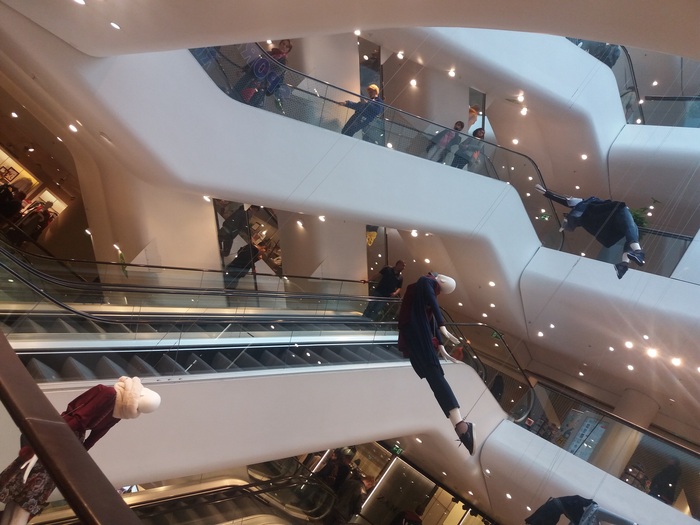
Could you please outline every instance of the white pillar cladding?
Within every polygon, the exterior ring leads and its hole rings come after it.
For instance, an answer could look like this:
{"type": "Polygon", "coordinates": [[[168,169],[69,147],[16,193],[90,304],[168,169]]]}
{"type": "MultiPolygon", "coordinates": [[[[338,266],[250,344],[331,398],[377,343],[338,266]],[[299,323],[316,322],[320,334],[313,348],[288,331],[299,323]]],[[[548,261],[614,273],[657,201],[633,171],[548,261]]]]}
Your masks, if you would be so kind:
{"type": "MultiPolygon", "coordinates": [[[[622,473],[640,442],[642,434],[630,427],[616,422],[611,422],[600,441],[591,455],[590,462],[614,476],[618,476],[622,473]]],[[[645,429],[650,425],[661,407],[651,398],[638,390],[626,389],[613,413],[618,416],[645,429]]]]}
{"type": "MultiPolygon", "coordinates": [[[[279,233],[283,267],[285,275],[295,275],[334,279],[338,278],[359,280],[366,279],[367,266],[365,225],[326,217],[324,222],[320,220],[319,216],[278,211],[279,233]]],[[[343,290],[342,293],[353,293],[366,294],[366,285],[363,290],[343,290]]],[[[336,290],[326,290],[331,293],[336,290]]],[[[320,289],[311,291],[323,291],[320,289]]]]}
{"type": "Polygon", "coordinates": [[[357,46],[357,37],[351,33],[337,35],[319,35],[309,36],[302,39],[293,39],[294,48],[289,56],[288,62],[289,66],[310,76],[358,94],[360,88],[359,61],[357,46]]]}

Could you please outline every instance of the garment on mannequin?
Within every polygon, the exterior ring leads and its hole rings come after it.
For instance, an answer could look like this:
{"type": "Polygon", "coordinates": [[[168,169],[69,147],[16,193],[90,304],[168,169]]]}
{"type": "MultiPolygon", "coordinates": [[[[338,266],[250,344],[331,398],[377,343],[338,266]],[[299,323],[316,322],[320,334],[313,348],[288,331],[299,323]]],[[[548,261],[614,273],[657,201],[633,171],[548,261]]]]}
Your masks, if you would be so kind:
{"type": "MultiPolygon", "coordinates": [[[[116,424],[122,419],[134,419],[142,413],[151,413],[160,406],[160,396],[155,392],[143,386],[139,378],[120,377],[113,386],[97,385],[89,389],[71,401],[61,416],[88,450],[116,424]]],[[[37,515],[46,507],[48,498],[56,487],[43,464],[38,460],[31,446],[26,445],[21,448],[18,456],[0,475],[0,499],[6,506],[0,525],[25,525],[31,517],[37,515]]]]}
{"type": "Polygon", "coordinates": [[[461,442],[472,455],[474,447],[473,424],[463,420],[456,397],[446,380],[439,360],[438,353],[447,359],[457,363],[446,351],[443,344],[443,337],[454,343],[459,343],[458,339],[448,331],[437,301],[437,295],[455,291],[456,283],[451,277],[436,273],[432,273],[419,278],[417,282],[407,286],[399,314],[399,336],[398,345],[403,354],[408,357],[416,374],[427,381],[446,417],[450,419],[461,442]]]}
{"type": "Polygon", "coordinates": [[[603,200],[596,197],[589,197],[584,199],[558,194],[536,183],[535,188],[547,198],[572,210],[567,216],[560,231],[572,231],[580,226],[593,236],[604,246],[609,248],[624,238],[625,243],[621,261],[615,264],[615,268],[618,279],[622,278],[629,268],[630,260],[642,267],[645,263],[645,254],[639,243],[639,232],[633,216],[624,202],[609,200],[603,200]]]}

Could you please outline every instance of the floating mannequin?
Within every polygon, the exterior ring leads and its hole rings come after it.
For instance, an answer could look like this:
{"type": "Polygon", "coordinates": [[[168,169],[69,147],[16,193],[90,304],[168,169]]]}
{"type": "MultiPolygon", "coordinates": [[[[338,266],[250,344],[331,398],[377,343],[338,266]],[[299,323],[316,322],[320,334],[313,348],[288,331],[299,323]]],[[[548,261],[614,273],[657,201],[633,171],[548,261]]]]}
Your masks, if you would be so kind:
{"type": "MultiPolygon", "coordinates": [[[[150,413],[157,409],[160,404],[160,396],[155,392],[142,386],[139,378],[120,377],[115,386],[97,385],[89,389],[70,402],[61,416],[88,450],[116,424],[122,419],[134,419],[142,413],[150,413]]],[[[46,506],[48,498],[55,488],[55,484],[46,469],[36,456],[31,446],[27,445],[21,447],[18,457],[0,474],[0,500],[5,506],[0,525],[25,525],[30,518],[42,512],[46,506]]]]}
{"type": "Polygon", "coordinates": [[[580,226],[595,237],[600,243],[609,248],[624,238],[625,243],[621,262],[615,264],[617,278],[621,279],[628,270],[630,259],[640,266],[645,265],[645,255],[639,243],[639,235],[638,228],[630,211],[624,202],[609,200],[602,200],[596,197],[589,197],[585,199],[561,195],[551,191],[538,184],[535,188],[547,198],[572,209],[565,219],[562,230],[571,231],[580,226]]]}
{"type": "Polygon", "coordinates": [[[419,278],[417,282],[408,286],[399,311],[399,349],[409,358],[416,373],[422,379],[426,379],[438,402],[443,411],[453,424],[460,441],[472,455],[474,450],[473,424],[464,420],[460,412],[459,405],[451,388],[444,376],[437,352],[450,361],[458,362],[447,353],[443,345],[443,336],[456,344],[460,341],[447,330],[436,297],[441,293],[448,294],[454,291],[456,284],[452,277],[432,273],[419,278]]]}
{"type": "Polygon", "coordinates": [[[602,522],[614,525],[637,525],[636,523],[623,517],[601,508],[595,501],[576,495],[551,498],[541,506],[531,515],[524,520],[527,525],[557,525],[562,515],[568,519],[572,525],[597,525],[602,522]]]}

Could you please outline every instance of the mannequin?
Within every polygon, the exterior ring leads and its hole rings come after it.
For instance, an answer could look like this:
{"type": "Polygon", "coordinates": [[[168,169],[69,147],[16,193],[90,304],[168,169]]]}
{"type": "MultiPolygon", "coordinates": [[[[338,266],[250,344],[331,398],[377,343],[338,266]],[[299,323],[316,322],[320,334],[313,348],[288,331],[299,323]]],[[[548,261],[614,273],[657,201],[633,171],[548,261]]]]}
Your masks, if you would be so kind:
{"type": "MultiPolygon", "coordinates": [[[[122,419],[134,419],[142,413],[150,413],[157,409],[160,404],[160,396],[155,392],[143,386],[139,378],[120,377],[115,386],[96,385],[83,393],[69,403],[66,410],[61,416],[88,450],[116,424],[122,419]]],[[[0,475],[0,500],[5,506],[0,525],[26,525],[30,518],[40,513],[46,507],[48,498],[53,491],[55,486],[48,473],[29,445],[23,445],[18,456],[0,475]]]]}
{"type": "Polygon", "coordinates": [[[399,336],[398,345],[403,354],[409,357],[414,370],[421,379],[425,378],[443,411],[453,424],[459,440],[472,455],[474,450],[473,424],[464,420],[460,412],[458,403],[450,386],[446,380],[437,353],[438,352],[445,358],[453,362],[459,362],[447,353],[443,344],[443,337],[456,344],[460,341],[445,328],[445,322],[438,305],[437,296],[441,293],[448,294],[453,292],[456,287],[454,279],[444,275],[432,273],[419,278],[417,282],[408,286],[399,313],[399,336]]]}
{"type": "Polygon", "coordinates": [[[621,261],[615,264],[615,268],[618,279],[622,278],[629,268],[630,259],[641,268],[645,263],[645,254],[640,245],[638,228],[630,211],[624,202],[609,200],[602,200],[596,197],[589,197],[585,199],[557,194],[536,183],[536,189],[547,198],[553,201],[572,209],[565,219],[561,230],[571,231],[580,226],[595,237],[600,243],[609,248],[624,238],[625,243],[621,261]]]}

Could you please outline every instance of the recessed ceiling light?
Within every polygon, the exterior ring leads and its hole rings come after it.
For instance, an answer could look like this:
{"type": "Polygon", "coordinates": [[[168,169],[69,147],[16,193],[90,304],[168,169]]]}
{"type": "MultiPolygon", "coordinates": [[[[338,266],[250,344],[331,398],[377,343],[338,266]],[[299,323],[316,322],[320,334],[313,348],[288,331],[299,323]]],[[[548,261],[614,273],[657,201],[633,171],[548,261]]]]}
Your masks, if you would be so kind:
{"type": "Polygon", "coordinates": [[[580,376],[584,376],[584,373],[580,371],[578,374],[580,376]]]}
{"type": "Polygon", "coordinates": [[[203,198],[206,202],[211,202],[211,198],[208,196],[204,195],[203,198]]]}
{"type": "Polygon", "coordinates": [[[18,118],[18,114],[16,112],[12,112],[11,115],[12,118],[18,118]]]}
{"type": "Polygon", "coordinates": [[[265,42],[269,45],[271,45],[273,43],[271,39],[270,41],[269,39],[265,42]]]}
{"type": "Polygon", "coordinates": [[[488,475],[492,474],[491,473],[491,472],[488,468],[483,471],[488,475]]]}
{"type": "Polygon", "coordinates": [[[298,219],[297,224],[299,227],[303,227],[303,225],[302,221],[299,220],[298,219]]]}
{"type": "Polygon", "coordinates": [[[416,230],[412,230],[411,232],[411,236],[413,237],[417,237],[418,235],[418,231],[416,230]]]}
{"type": "Polygon", "coordinates": [[[426,258],[425,260],[424,258],[424,262],[427,264],[430,264],[430,259],[426,258]]]}
{"type": "Polygon", "coordinates": [[[614,347],[611,346],[607,349],[610,349],[608,350],[612,352],[614,351],[614,347]]]}
{"type": "Polygon", "coordinates": [[[482,317],[487,318],[488,316],[488,314],[486,313],[482,313],[482,317]]]}
{"type": "Polygon", "coordinates": [[[85,0],[74,0],[74,2],[81,5],[85,5],[85,0]]]}
{"type": "Polygon", "coordinates": [[[642,122],[641,118],[637,118],[635,122],[638,124],[641,124],[642,122]]]}
{"type": "Polygon", "coordinates": [[[654,348],[649,348],[646,353],[647,353],[648,356],[654,358],[658,356],[658,351],[654,348]]]}
{"type": "Polygon", "coordinates": [[[120,30],[121,28],[116,22],[112,22],[111,21],[110,26],[117,30],[120,30]]]}
{"type": "Polygon", "coordinates": [[[325,222],[326,219],[325,216],[321,215],[320,217],[319,215],[319,219],[321,222],[325,222]]]}
{"type": "Polygon", "coordinates": [[[682,364],[682,360],[680,358],[676,357],[675,357],[671,359],[671,363],[675,366],[679,366],[682,364]]]}
{"type": "Polygon", "coordinates": [[[361,34],[361,30],[357,29],[354,32],[354,33],[356,36],[360,36],[361,34]]]}
{"type": "Polygon", "coordinates": [[[539,331],[537,334],[538,337],[543,337],[544,333],[543,335],[543,332],[539,331]]]}
{"type": "Polygon", "coordinates": [[[363,60],[367,61],[369,60],[369,56],[365,54],[364,56],[363,54],[363,60]]]}
{"type": "Polygon", "coordinates": [[[588,157],[587,154],[582,154],[581,157],[582,160],[587,160],[588,157]]]}
{"type": "Polygon", "coordinates": [[[515,138],[513,140],[512,138],[512,142],[515,146],[516,145],[519,143],[519,139],[515,138]]]}
{"type": "Polygon", "coordinates": [[[519,94],[517,97],[517,101],[519,102],[523,102],[524,100],[524,96],[523,94],[519,94]]]}
{"type": "Polygon", "coordinates": [[[78,130],[78,129],[75,125],[71,124],[67,127],[69,127],[70,131],[75,132],[79,131],[78,130]]]}
{"type": "Polygon", "coordinates": [[[526,116],[528,112],[528,108],[527,107],[523,107],[520,111],[521,115],[526,116]]]}
{"type": "Polygon", "coordinates": [[[627,369],[631,371],[633,371],[634,370],[634,366],[632,365],[627,365],[627,369]]]}
{"type": "Polygon", "coordinates": [[[387,143],[387,148],[392,149],[393,149],[393,144],[390,142],[387,143]]]}
{"type": "Polygon", "coordinates": [[[512,498],[511,494],[507,493],[506,494],[507,499],[512,499],[512,498]]]}
{"type": "Polygon", "coordinates": [[[462,302],[458,302],[458,306],[462,307],[463,305],[463,303],[462,302]]]}
{"type": "Polygon", "coordinates": [[[410,85],[414,87],[418,84],[417,83],[416,79],[411,79],[410,81],[410,85]]]}
{"type": "Polygon", "coordinates": [[[577,190],[581,189],[580,188],[580,186],[576,185],[575,188],[577,190]]]}
{"type": "Polygon", "coordinates": [[[649,336],[645,334],[643,335],[643,339],[648,340],[649,340],[649,336]]]}
{"type": "Polygon", "coordinates": [[[626,341],[624,344],[626,348],[630,349],[634,347],[634,344],[630,341],[626,341]]]}
{"type": "Polygon", "coordinates": [[[581,252],[581,257],[585,257],[586,256],[585,252],[581,252]]]}
{"type": "Polygon", "coordinates": [[[652,86],[656,86],[658,85],[658,81],[656,80],[655,79],[652,83],[652,86]]]}
{"type": "Polygon", "coordinates": [[[638,103],[640,104],[640,105],[644,103],[644,100],[642,99],[640,99],[638,103]]]}
{"type": "Polygon", "coordinates": [[[443,471],[443,473],[442,471],[443,476],[447,476],[447,473],[443,471]]]}
{"type": "Polygon", "coordinates": [[[450,69],[452,70],[449,70],[448,75],[451,77],[455,77],[456,73],[454,69],[450,69]]]}
{"type": "Polygon", "coordinates": [[[400,51],[397,53],[397,57],[400,61],[401,60],[404,58],[404,51],[400,51]]]}
{"type": "Polygon", "coordinates": [[[416,441],[420,444],[422,444],[423,443],[421,439],[419,438],[415,438],[416,441]]]}
{"type": "Polygon", "coordinates": [[[490,303],[490,307],[493,308],[495,308],[496,305],[494,303],[490,303]]]}

